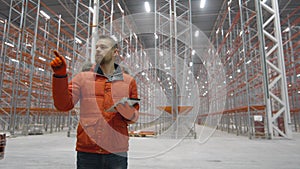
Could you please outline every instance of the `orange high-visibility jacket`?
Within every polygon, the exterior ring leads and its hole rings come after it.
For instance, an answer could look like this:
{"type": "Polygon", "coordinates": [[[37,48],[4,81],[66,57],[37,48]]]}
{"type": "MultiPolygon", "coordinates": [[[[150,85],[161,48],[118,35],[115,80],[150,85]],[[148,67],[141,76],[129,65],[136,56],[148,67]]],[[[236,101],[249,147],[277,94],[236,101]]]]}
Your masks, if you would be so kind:
{"type": "MultiPolygon", "coordinates": [[[[136,81],[130,75],[123,73],[120,67],[115,63],[115,71],[113,77],[108,77],[104,76],[100,67],[96,66],[95,71],[81,72],[74,77],[68,85],[68,77],[61,77],[53,76],[53,94],[54,104],[57,109],[61,111],[68,111],[74,108],[74,107],[79,100],[80,104],[80,122],[77,129],[77,138],[76,149],[77,151],[104,154],[128,151],[128,130],[127,128],[128,124],[133,122],[125,118],[118,112],[106,112],[105,110],[109,109],[112,106],[119,100],[124,97],[134,98],[138,98],[138,95],[136,81]]],[[[135,109],[139,110],[139,105],[135,105],[135,109]]]]}

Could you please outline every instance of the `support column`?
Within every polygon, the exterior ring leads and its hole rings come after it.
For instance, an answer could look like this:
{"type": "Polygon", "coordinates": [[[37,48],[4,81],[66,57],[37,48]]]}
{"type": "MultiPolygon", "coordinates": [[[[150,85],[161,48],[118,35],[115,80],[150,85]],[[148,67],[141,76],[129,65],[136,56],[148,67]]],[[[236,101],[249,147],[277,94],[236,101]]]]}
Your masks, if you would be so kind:
{"type": "Polygon", "coordinates": [[[278,4],[278,0],[271,0],[271,4],[258,0],[255,1],[256,10],[257,14],[257,27],[259,35],[260,45],[260,53],[262,61],[262,67],[264,78],[264,86],[266,109],[266,113],[268,129],[268,135],[269,139],[280,136],[287,138],[291,138],[292,136],[291,130],[289,125],[290,123],[290,113],[287,86],[282,42],[280,21],[278,4]],[[264,18],[262,12],[270,14],[269,18],[264,18]],[[279,119],[283,119],[283,127],[279,127],[279,119]]]}

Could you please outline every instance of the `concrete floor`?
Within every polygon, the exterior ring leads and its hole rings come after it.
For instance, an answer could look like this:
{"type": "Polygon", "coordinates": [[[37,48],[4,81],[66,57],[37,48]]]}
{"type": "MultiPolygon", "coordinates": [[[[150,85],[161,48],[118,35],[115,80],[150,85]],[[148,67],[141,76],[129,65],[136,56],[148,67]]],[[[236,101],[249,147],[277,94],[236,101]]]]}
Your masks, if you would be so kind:
{"type": "MultiPolygon", "coordinates": [[[[221,169],[300,169],[300,133],[294,133],[292,140],[281,139],[279,140],[266,140],[258,139],[250,140],[243,136],[237,136],[218,131],[205,143],[199,143],[197,140],[189,138],[182,141],[175,140],[148,138],[131,138],[130,143],[130,148],[129,169],[221,169]]],[[[22,136],[14,138],[8,138],[5,153],[4,159],[0,161],[0,169],[74,169],[76,152],[74,150],[75,140],[74,136],[70,138],[66,137],[66,132],[32,136],[22,136]]]]}

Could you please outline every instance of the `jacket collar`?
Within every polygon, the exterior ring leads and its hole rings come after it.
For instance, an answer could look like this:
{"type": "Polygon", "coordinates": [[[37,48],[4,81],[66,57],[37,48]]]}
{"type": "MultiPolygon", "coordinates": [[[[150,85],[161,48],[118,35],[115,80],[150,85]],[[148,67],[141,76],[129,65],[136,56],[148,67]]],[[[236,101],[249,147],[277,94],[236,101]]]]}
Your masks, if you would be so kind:
{"type": "Polygon", "coordinates": [[[95,67],[94,72],[99,75],[108,78],[108,82],[116,81],[120,80],[124,80],[123,73],[121,68],[118,64],[114,63],[114,66],[115,70],[112,76],[108,76],[104,75],[104,74],[99,64],[96,64],[95,67]]]}

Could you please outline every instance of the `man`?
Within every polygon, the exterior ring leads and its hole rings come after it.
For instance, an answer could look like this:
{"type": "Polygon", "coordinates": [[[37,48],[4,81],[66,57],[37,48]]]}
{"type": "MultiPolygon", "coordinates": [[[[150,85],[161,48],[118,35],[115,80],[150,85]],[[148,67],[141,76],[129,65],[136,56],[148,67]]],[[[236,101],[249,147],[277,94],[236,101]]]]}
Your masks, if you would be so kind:
{"type": "Polygon", "coordinates": [[[76,144],[77,158],[77,169],[127,169],[128,133],[127,125],[136,121],[139,115],[138,111],[139,105],[130,106],[127,102],[124,104],[118,104],[115,106],[116,112],[105,112],[119,100],[124,97],[134,98],[138,98],[136,81],[130,75],[123,73],[119,65],[115,63],[117,48],[116,42],[110,36],[100,36],[96,46],[96,55],[95,57],[96,63],[91,70],[78,73],[68,85],[67,68],[66,62],[63,56],[59,55],[57,51],[53,51],[56,57],[50,64],[54,72],[53,79],[53,94],[54,104],[57,109],[63,111],[70,111],[79,100],[80,102],[80,122],[77,129],[77,140],[76,144]]]}

